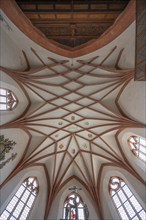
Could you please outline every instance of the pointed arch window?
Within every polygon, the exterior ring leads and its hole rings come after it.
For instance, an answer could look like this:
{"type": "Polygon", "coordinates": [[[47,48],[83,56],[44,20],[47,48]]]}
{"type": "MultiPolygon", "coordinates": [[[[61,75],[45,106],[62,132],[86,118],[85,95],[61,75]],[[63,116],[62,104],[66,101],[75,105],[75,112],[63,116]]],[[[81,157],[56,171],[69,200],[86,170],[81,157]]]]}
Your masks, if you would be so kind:
{"type": "Polygon", "coordinates": [[[0,220],[8,220],[8,219],[12,220],[23,219],[23,220],[27,219],[28,216],[34,204],[36,197],[37,197],[39,188],[37,178],[33,177],[26,178],[19,188],[7,206],[0,216],[0,220]]]}
{"type": "Polygon", "coordinates": [[[80,196],[75,192],[71,193],[66,199],[64,205],[64,210],[63,219],[67,219],[74,220],[76,219],[85,220],[85,208],[87,209],[83,203],[83,202],[80,196]]]}
{"type": "Polygon", "coordinates": [[[133,154],[145,162],[146,162],[146,140],[144,138],[137,136],[130,136],[128,140],[128,142],[132,152],[133,152],[133,154]]]}
{"type": "Polygon", "coordinates": [[[15,108],[18,102],[16,97],[14,93],[10,90],[2,88],[0,88],[0,110],[11,110],[15,108]]]}
{"type": "Polygon", "coordinates": [[[131,191],[127,185],[124,181],[124,180],[118,177],[111,177],[109,184],[109,186],[110,194],[118,211],[120,216],[122,220],[140,220],[145,219],[146,215],[146,213],[136,198],[131,191]]]}

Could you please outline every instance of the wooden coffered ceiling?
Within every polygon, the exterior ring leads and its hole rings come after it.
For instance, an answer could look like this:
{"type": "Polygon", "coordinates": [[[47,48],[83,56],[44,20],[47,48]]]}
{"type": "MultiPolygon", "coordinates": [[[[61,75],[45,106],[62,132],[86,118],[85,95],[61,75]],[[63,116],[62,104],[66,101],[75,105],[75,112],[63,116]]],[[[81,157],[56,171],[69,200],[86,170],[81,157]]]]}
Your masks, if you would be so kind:
{"type": "Polygon", "coordinates": [[[62,0],[64,1],[54,0],[51,1],[47,0],[42,1],[36,0],[18,0],[16,1],[24,13],[30,20],[34,26],[38,28],[47,38],[57,41],[57,42],[70,47],[74,47],[85,43],[90,40],[96,39],[100,37],[114,22],[127,5],[130,0],[117,0],[119,1],[111,0],[104,0],[96,1],[84,0],[86,1],[80,0],[62,0]]]}

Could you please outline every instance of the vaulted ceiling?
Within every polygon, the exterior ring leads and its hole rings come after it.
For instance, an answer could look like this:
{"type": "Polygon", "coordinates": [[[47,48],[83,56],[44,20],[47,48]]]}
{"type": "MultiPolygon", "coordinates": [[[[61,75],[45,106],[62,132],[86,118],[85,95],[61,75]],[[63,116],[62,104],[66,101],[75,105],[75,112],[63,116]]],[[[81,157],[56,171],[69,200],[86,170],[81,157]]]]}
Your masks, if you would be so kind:
{"type": "Polygon", "coordinates": [[[4,61],[1,71],[13,79],[24,95],[27,101],[20,100],[20,102],[25,102],[26,106],[22,114],[9,122],[2,125],[2,128],[21,129],[28,135],[28,141],[24,148],[17,165],[4,183],[23,169],[34,166],[43,166],[45,170],[48,181],[49,188],[48,197],[48,212],[53,197],[70,179],[74,178],[84,185],[96,203],[99,215],[102,215],[100,207],[99,196],[99,186],[103,168],[105,166],[114,166],[123,168],[138,178],[143,182],[142,178],[130,164],[125,155],[118,137],[121,131],[127,128],[144,128],[145,126],[140,118],[138,119],[126,112],[126,108],[123,104],[122,97],[124,92],[133,80],[134,75],[135,31],[135,1],[132,0],[119,18],[105,34],[97,40],[79,48],[69,49],[46,39],[41,33],[34,28],[13,1],[2,1],[2,28],[12,41],[17,48],[23,64],[13,66],[15,62],[13,56],[11,62],[7,63],[4,61]],[[122,20],[127,17],[127,23],[122,20]],[[131,38],[129,42],[129,35],[131,38]]]}

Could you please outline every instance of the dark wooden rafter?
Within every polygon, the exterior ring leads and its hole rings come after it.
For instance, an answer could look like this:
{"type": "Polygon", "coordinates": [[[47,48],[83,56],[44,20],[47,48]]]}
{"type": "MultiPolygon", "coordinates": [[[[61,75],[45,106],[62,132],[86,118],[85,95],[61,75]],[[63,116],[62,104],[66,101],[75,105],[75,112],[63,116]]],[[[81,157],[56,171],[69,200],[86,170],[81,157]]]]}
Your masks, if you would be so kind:
{"type": "Polygon", "coordinates": [[[129,2],[129,0],[113,1],[110,0],[106,1],[60,1],[62,2],[56,1],[30,1],[16,0],[19,6],[23,12],[30,20],[33,24],[36,27],[49,39],[54,40],[61,44],[64,44],[68,46],[73,47],[83,44],[92,39],[96,39],[106,30],[110,27],[118,16],[125,8],[129,2]]]}
{"type": "Polygon", "coordinates": [[[129,1],[130,0],[113,1],[109,0],[105,1],[88,1],[90,0],[82,1],[81,0],[75,1],[77,0],[71,1],[61,1],[61,4],[60,1],[37,1],[39,0],[33,1],[29,1],[17,0],[18,5],[22,8],[24,12],[32,12],[36,13],[45,12],[49,13],[52,12],[89,12],[87,13],[94,12],[100,12],[102,11],[107,12],[111,11],[113,12],[117,12],[123,10],[129,1]]]}
{"type": "MultiPolygon", "coordinates": [[[[68,31],[66,32],[71,31],[71,34],[70,33],[71,39],[71,44],[74,48],[71,48],[67,46],[56,43],[55,41],[49,40],[43,36],[45,35],[32,26],[30,22],[23,13],[20,8],[15,1],[7,0],[8,1],[2,0],[1,1],[1,8],[5,11],[7,16],[13,21],[15,25],[31,39],[38,44],[43,47],[50,51],[54,52],[67,57],[78,57],[84,54],[86,54],[94,51],[104,46],[110,42],[118,36],[134,21],[135,17],[135,4],[136,0],[134,0],[130,1],[126,8],[119,17],[119,18],[110,28],[106,27],[108,28],[106,32],[105,31],[104,27],[101,32],[102,33],[97,33],[97,38],[93,40],[87,43],[86,42],[88,41],[86,40],[82,42],[81,41],[77,39],[77,41],[74,39],[72,41],[72,37],[74,38],[74,34],[72,32],[74,32],[71,27],[75,28],[74,24],[69,25],[70,30],[66,30],[68,31]],[[84,46],[76,47],[76,44],[85,43],[84,46]],[[99,39],[98,37],[104,32],[104,36],[103,34],[99,39]],[[126,19],[127,23],[122,21],[126,19]]],[[[107,17],[111,19],[111,16],[103,16],[102,14],[102,18],[107,18],[107,17]]],[[[87,25],[84,25],[86,26],[82,28],[87,30],[87,25]]],[[[98,25],[97,30],[102,29],[98,25]]],[[[61,27],[60,26],[61,30],[65,30],[65,29],[61,27]]],[[[91,34],[92,30],[89,30],[90,35],[91,34]]],[[[65,20],[69,21],[69,17],[65,20]]],[[[89,23],[89,27],[91,27],[91,23],[89,23]]],[[[93,30],[95,30],[95,27],[92,27],[93,30]]],[[[59,25],[58,28],[55,30],[59,30],[59,25]]],[[[54,18],[55,20],[56,18],[56,14],[54,18]]],[[[77,21],[79,21],[79,18],[77,18],[77,21]]],[[[97,18],[93,18],[96,20],[97,22],[97,18]]],[[[66,41],[68,45],[68,43],[70,42],[66,41]]],[[[93,24],[93,20],[92,18],[92,22],[93,24]]],[[[99,19],[100,21],[101,23],[101,19],[99,19]]],[[[89,19],[85,19],[88,20],[89,22],[89,19]]],[[[72,18],[71,21],[73,21],[72,18]]],[[[78,28],[81,29],[81,27],[78,28]]],[[[53,22],[55,25],[54,21],[53,22]]],[[[113,17],[112,20],[113,21],[113,17]]]]}

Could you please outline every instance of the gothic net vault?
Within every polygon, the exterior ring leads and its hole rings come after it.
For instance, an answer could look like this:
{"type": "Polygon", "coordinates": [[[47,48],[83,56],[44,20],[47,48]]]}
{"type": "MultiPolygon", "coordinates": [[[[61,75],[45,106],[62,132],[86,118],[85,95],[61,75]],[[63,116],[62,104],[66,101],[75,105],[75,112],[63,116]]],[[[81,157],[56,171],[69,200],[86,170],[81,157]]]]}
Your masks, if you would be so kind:
{"type": "MultiPolygon", "coordinates": [[[[106,186],[108,191],[108,181],[111,176],[107,177],[106,170],[113,176],[120,174],[122,179],[130,177],[130,184],[134,182],[133,189],[137,184],[141,189],[141,196],[144,200],[143,190],[145,185],[144,174],[145,164],[132,154],[131,150],[126,141],[130,135],[135,134],[145,137],[145,82],[134,82],[135,50],[135,0],[131,0],[126,8],[111,27],[102,35],[98,39],[75,48],[69,48],[49,40],[31,24],[14,1],[1,1],[2,50],[1,67],[1,88],[11,89],[17,98],[17,104],[14,110],[1,111],[1,133],[17,142],[13,152],[17,152],[17,158],[5,165],[1,171],[2,203],[6,202],[6,197],[18,183],[22,183],[28,176],[37,176],[39,185],[38,199],[41,192],[43,201],[40,205],[42,212],[32,212],[33,218],[48,219],[55,219],[53,208],[57,203],[56,210],[60,210],[58,215],[62,219],[63,207],[55,199],[60,197],[65,190],[74,185],[80,186],[91,202],[95,219],[108,219],[109,214],[105,212],[103,192],[106,186]]],[[[114,219],[111,213],[109,219],[114,219]]],[[[62,201],[65,201],[67,193],[62,201]]],[[[82,194],[83,199],[87,198],[82,194]]]]}

